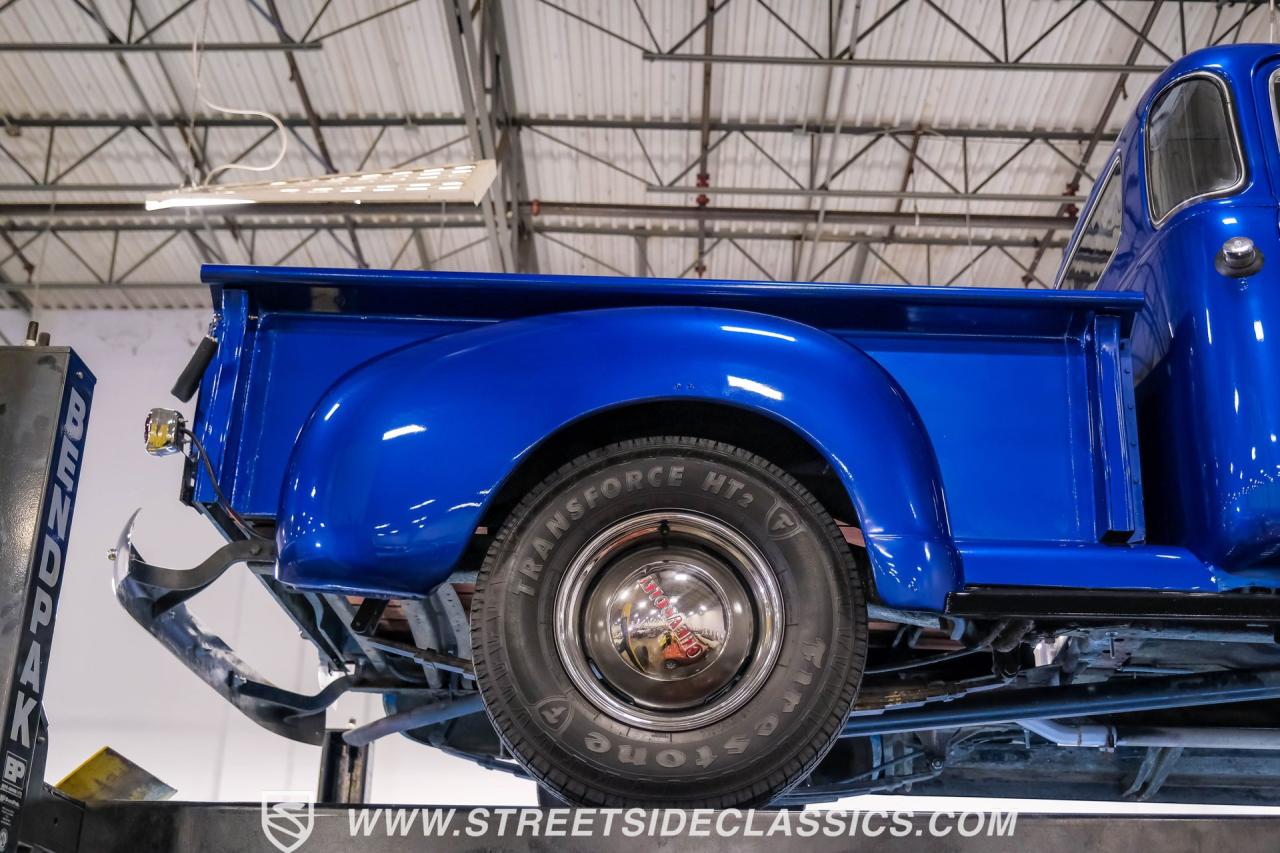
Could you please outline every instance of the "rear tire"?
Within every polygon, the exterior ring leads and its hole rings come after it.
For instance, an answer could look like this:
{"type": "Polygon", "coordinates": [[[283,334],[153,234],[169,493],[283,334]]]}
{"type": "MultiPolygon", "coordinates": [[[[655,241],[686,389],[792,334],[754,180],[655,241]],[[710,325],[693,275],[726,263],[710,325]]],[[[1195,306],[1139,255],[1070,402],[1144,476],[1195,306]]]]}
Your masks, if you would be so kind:
{"type": "Polygon", "coordinates": [[[863,592],[854,559],[828,512],[794,478],[757,456],[726,444],[688,437],[654,437],[611,444],[566,464],[531,491],[506,520],[483,562],[471,610],[476,677],[496,730],[509,749],[542,786],[570,803],[600,806],[738,807],[764,804],[808,775],[836,740],[853,703],[865,661],[867,630],[863,592]]]}
{"type": "Polygon", "coordinates": [[[537,806],[544,808],[561,808],[571,806],[571,804],[561,798],[556,794],[541,785],[537,786],[537,806]]]}

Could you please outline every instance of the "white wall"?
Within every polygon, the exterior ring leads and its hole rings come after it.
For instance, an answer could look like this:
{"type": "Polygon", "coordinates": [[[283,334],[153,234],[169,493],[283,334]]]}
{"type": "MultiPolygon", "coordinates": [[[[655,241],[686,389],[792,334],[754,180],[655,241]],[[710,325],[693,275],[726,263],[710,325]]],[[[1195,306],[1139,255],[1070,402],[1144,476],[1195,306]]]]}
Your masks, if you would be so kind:
{"type": "MultiPolygon", "coordinates": [[[[181,458],[152,459],[142,451],[142,420],[150,406],[181,407],[168,391],[202,334],[209,314],[189,311],[48,311],[38,319],[56,344],[73,346],[98,378],[44,702],[51,729],[47,780],[55,782],[103,745],[110,745],[178,790],[179,799],[255,801],[264,789],[314,788],[320,749],[296,744],[259,728],[211,691],[125,614],[111,593],[111,568],[106,556],[132,510],[142,507],[134,539],[147,560],[179,568],[192,567],[223,543],[209,522],[178,502],[181,458]]],[[[191,609],[256,668],[284,688],[308,693],[317,691],[317,655],[257,581],[238,566],[193,601],[191,609]]],[[[374,744],[372,797],[379,802],[519,804],[534,802],[534,785],[393,736],[374,744]]],[[[375,719],[382,711],[377,697],[346,697],[330,711],[329,725],[375,719]]],[[[23,338],[27,318],[15,312],[0,312],[0,335],[17,344],[23,338]]]]}

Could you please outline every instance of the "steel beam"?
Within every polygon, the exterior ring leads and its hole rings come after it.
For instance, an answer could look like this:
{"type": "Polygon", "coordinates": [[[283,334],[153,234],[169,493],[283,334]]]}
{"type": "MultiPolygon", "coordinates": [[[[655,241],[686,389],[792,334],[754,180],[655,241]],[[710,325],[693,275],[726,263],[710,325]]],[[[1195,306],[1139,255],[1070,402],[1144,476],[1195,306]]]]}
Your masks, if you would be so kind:
{"type": "MultiPolygon", "coordinates": [[[[710,221],[727,221],[811,225],[817,222],[817,212],[803,209],[770,208],[626,204],[556,201],[542,201],[538,203],[540,217],[626,218],[677,221],[704,218],[710,221]]],[[[915,212],[898,213],[879,211],[827,210],[824,217],[829,224],[850,225],[870,225],[931,228],[1037,230],[1056,231],[1072,229],[1076,221],[1073,216],[915,212]]],[[[132,202],[83,202],[69,201],[54,206],[33,203],[0,204],[0,223],[19,220],[29,224],[89,217],[120,219],[154,218],[155,214],[132,202]]],[[[219,214],[233,220],[252,218],[342,216],[357,221],[369,216],[424,216],[423,205],[411,202],[390,202],[353,207],[323,204],[272,204],[268,213],[257,205],[220,208],[219,214]]],[[[469,204],[451,204],[443,211],[466,214],[474,210],[469,204]]],[[[305,222],[294,227],[304,229],[309,226],[305,222]]]]}
{"type": "Polygon", "coordinates": [[[1082,203],[1088,196],[1045,193],[1030,193],[968,192],[854,189],[833,189],[829,190],[800,188],[740,187],[701,187],[652,185],[646,185],[646,192],[662,194],[748,195],[782,197],[878,199],[905,201],[960,201],[983,202],[1068,203],[1082,203]]]}
{"type": "Polygon", "coordinates": [[[814,56],[822,56],[823,54],[812,44],[785,18],[775,10],[764,0],[756,0],[757,5],[761,8],[774,20],[778,23],[792,36],[798,41],[814,56]]]}
{"type": "MultiPolygon", "coordinates": [[[[829,197],[819,195],[814,228],[807,244],[808,250],[806,255],[804,243],[798,246],[792,257],[791,273],[793,278],[800,278],[800,264],[804,263],[804,277],[812,280],[816,251],[826,218],[829,197]]],[[[852,72],[847,66],[841,76],[836,106],[835,128],[838,133],[844,122],[846,97],[852,72]]],[[[852,60],[857,49],[862,8],[861,0],[856,0],[850,22],[848,55],[852,60]]],[[[825,177],[820,187],[828,190],[832,181],[839,172],[833,167],[837,140],[832,138],[827,145],[825,177]]],[[[836,72],[834,66],[827,66],[821,107],[824,121],[829,110],[831,94],[836,72]]],[[[811,147],[809,189],[816,188],[817,170],[817,158],[821,153],[821,140],[815,140],[816,144],[811,147]]],[[[875,144],[881,137],[877,135],[873,141],[864,145],[855,158],[875,144]]],[[[840,18],[836,16],[829,16],[829,25],[834,26],[840,18]]],[[[829,40],[833,46],[836,40],[835,34],[831,32],[829,40]]],[[[897,10],[895,6],[886,16],[897,10]]]]}
{"type": "Polygon", "coordinates": [[[0,271],[0,288],[28,317],[32,316],[33,306],[30,300],[23,291],[25,287],[19,283],[12,282],[7,275],[0,271]]]}
{"type": "MultiPolygon", "coordinates": [[[[98,221],[67,222],[54,225],[46,223],[20,223],[3,226],[12,232],[32,235],[31,240],[48,230],[50,234],[77,233],[150,233],[218,231],[230,230],[228,223],[207,226],[195,223],[139,220],[113,223],[98,221]]],[[[1046,241],[1039,238],[1014,236],[987,237],[899,236],[888,242],[882,234],[823,234],[820,241],[843,243],[875,242],[908,245],[933,246],[1005,246],[1013,248],[1063,248],[1066,242],[1065,238],[1053,238],[1046,241]]],[[[582,234],[629,238],[642,237],[647,238],[696,239],[697,229],[673,227],[590,225],[540,221],[534,225],[536,233],[582,234]]],[[[477,218],[450,217],[446,219],[418,216],[365,220],[359,223],[358,230],[461,229],[482,229],[484,223],[477,218]]],[[[292,219],[242,222],[237,225],[244,232],[309,231],[308,235],[275,264],[279,266],[329,225],[311,220],[303,222],[292,219]]],[[[711,228],[707,234],[717,239],[794,242],[806,235],[799,231],[787,230],[758,231],[745,228],[711,228]]]]}
{"type": "MultiPolygon", "coordinates": [[[[558,216],[646,218],[662,220],[686,220],[704,217],[710,221],[765,222],[812,225],[817,223],[817,211],[780,208],[776,209],[749,207],[709,207],[609,204],[543,201],[540,206],[542,216],[558,216]]],[[[824,219],[828,224],[968,229],[1022,229],[1071,230],[1075,221],[1073,217],[1038,216],[1006,214],[906,213],[848,210],[826,210],[824,219]]],[[[0,217],[5,206],[0,205],[0,217]]]]}
{"type": "MultiPolygon", "coordinates": [[[[701,121],[600,117],[551,117],[520,115],[497,124],[502,127],[646,130],[670,132],[699,132],[701,121]]],[[[991,128],[942,125],[922,127],[926,135],[954,138],[1005,140],[1043,140],[1067,142],[1089,142],[1094,136],[1094,129],[991,128]]],[[[463,116],[408,114],[317,116],[318,124],[323,128],[464,127],[466,122],[463,116]]],[[[23,114],[4,116],[4,123],[15,128],[141,128],[152,126],[147,116],[131,115],[76,116],[23,114]]],[[[832,134],[837,132],[835,122],[808,123],[728,120],[712,118],[709,127],[715,132],[802,134],[832,134]]],[[[200,115],[193,118],[172,115],[156,117],[159,127],[194,126],[198,128],[273,128],[269,120],[253,117],[200,115]]],[[[855,136],[914,132],[915,128],[879,125],[845,124],[839,128],[839,134],[855,136]]],[[[310,119],[299,114],[278,117],[287,128],[311,127],[310,119]]],[[[1103,140],[1115,140],[1116,132],[1106,132],[1103,140]]]]}
{"type": "Polygon", "coordinates": [[[25,283],[18,285],[5,285],[5,289],[15,289],[20,292],[29,293],[37,293],[45,291],[87,290],[97,290],[105,292],[150,290],[193,289],[207,290],[207,286],[197,281],[181,282],[131,282],[115,283],[96,281],[66,281],[25,283]]]}
{"type": "MultiPolygon", "coordinates": [[[[191,53],[191,43],[173,42],[120,42],[106,43],[78,42],[16,43],[12,42],[0,43],[0,53],[121,53],[125,54],[168,53],[191,53]]],[[[233,42],[229,43],[201,43],[201,52],[273,52],[299,50],[319,50],[324,46],[318,42],[283,44],[267,42],[233,42]]]]}
{"type": "MultiPolygon", "coordinates": [[[[914,176],[916,163],[923,162],[919,156],[920,132],[913,135],[911,144],[908,149],[908,157],[900,184],[900,192],[906,192],[914,176]]],[[[908,283],[905,277],[879,252],[869,243],[859,247],[859,256],[854,259],[862,267],[857,271],[864,275],[868,255],[876,259],[904,283],[908,283]]],[[[926,284],[932,284],[931,257],[926,246],[926,284]]],[[[894,213],[902,213],[905,199],[897,198],[894,204],[894,213]]],[[[891,239],[896,235],[897,226],[890,226],[886,235],[891,239]]],[[[973,233],[970,227],[969,233],[973,233]]]]}
{"type": "Polygon", "coordinates": [[[833,67],[855,69],[923,69],[957,71],[1018,71],[1048,73],[1088,73],[1092,74],[1133,73],[1157,74],[1165,70],[1165,65],[1129,65],[1118,63],[1103,63],[974,61],[970,60],[868,58],[859,59],[729,54],[656,53],[647,51],[642,55],[646,61],[665,62],[765,65],[779,65],[803,67],[833,67]]]}
{"type": "Polygon", "coordinates": [[[628,274],[617,267],[610,264],[602,259],[591,253],[578,248],[564,241],[551,236],[550,234],[542,233],[543,238],[586,260],[593,262],[602,268],[618,276],[624,277],[628,274]]]}
{"type": "MultiPolygon", "coordinates": [[[[0,261],[0,265],[12,258],[16,258],[26,274],[29,282],[36,271],[36,266],[24,253],[24,249],[38,238],[37,234],[21,244],[16,243],[10,235],[10,229],[0,227],[0,239],[11,251],[0,261]]],[[[22,288],[10,279],[4,272],[0,269],[0,287],[29,318],[32,314],[34,306],[30,300],[21,292],[22,288]]]]}
{"type": "MultiPolygon", "coordinates": [[[[710,182],[709,161],[711,132],[710,123],[710,114],[712,93],[713,67],[710,61],[702,64],[700,125],[699,130],[699,152],[697,181],[701,186],[709,187],[710,182]]],[[[705,0],[705,15],[703,24],[704,36],[704,53],[709,56],[714,52],[714,25],[717,9],[716,0],[705,0]]],[[[696,245],[696,261],[694,268],[699,278],[703,277],[707,269],[706,264],[707,246],[706,231],[707,220],[699,216],[698,223],[699,236],[696,245]]],[[[704,203],[708,201],[704,197],[700,202],[704,203]]]]}
{"type": "MultiPolygon", "coordinates": [[[[891,241],[881,234],[832,234],[819,238],[824,242],[857,244],[871,242],[899,245],[958,247],[976,246],[987,247],[1036,248],[1042,245],[1052,248],[1064,248],[1066,238],[1054,238],[1046,241],[1036,238],[1011,236],[974,238],[939,236],[895,236],[891,241]]],[[[541,223],[534,226],[537,233],[599,235],[608,237],[668,239],[696,239],[697,229],[632,226],[587,225],[563,223],[541,223]]],[[[116,225],[94,222],[57,225],[50,233],[162,233],[172,230],[197,232],[206,230],[203,225],[165,225],[142,222],[116,225]]],[[[446,229],[482,229],[484,224],[477,219],[445,222],[396,220],[361,223],[359,230],[446,229]]],[[[740,228],[710,228],[707,235],[716,239],[795,242],[804,236],[800,231],[757,231],[740,228]]],[[[322,231],[325,227],[292,222],[241,223],[240,228],[247,233],[309,230],[309,235],[274,264],[281,265],[299,249],[322,231]]],[[[39,235],[44,227],[15,226],[12,231],[39,235]]],[[[229,230],[229,225],[217,225],[212,230],[229,230]]]]}
{"type": "MultiPolygon", "coordinates": [[[[411,5],[415,4],[418,0],[403,0],[366,15],[353,22],[339,26],[320,35],[315,37],[314,41],[321,42],[341,33],[346,32],[411,5]]],[[[300,41],[306,42],[331,1],[328,0],[317,14],[300,41]]]]}
{"type": "Polygon", "coordinates": [[[541,4],[573,19],[596,31],[601,33],[621,43],[639,50],[645,50],[644,46],[614,31],[595,22],[584,16],[571,11],[553,3],[548,0],[536,0],[541,4]]]}
{"type": "MultiPolygon", "coordinates": [[[[492,122],[484,85],[484,69],[477,51],[471,8],[464,0],[447,0],[441,5],[450,50],[453,58],[472,154],[475,159],[498,159],[496,148],[496,129],[492,122]]],[[[502,193],[502,182],[496,181],[478,204],[492,243],[491,262],[496,271],[513,270],[514,260],[507,238],[507,223],[504,209],[497,199],[502,193]]]]}
{"type": "Polygon", "coordinates": [[[511,65],[502,0],[492,0],[484,5],[485,23],[490,37],[488,41],[495,79],[491,88],[493,102],[492,119],[501,132],[496,151],[501,155],[500,174],[507,183],[506,197],[513,204],[515,216],[511,231],[513,261],[517,272],[535,273],[540,270],[531,217],[527,204],[530,200],[520,128],[512,119],[516,114],[515,89],[515,76],[511,65]]]}

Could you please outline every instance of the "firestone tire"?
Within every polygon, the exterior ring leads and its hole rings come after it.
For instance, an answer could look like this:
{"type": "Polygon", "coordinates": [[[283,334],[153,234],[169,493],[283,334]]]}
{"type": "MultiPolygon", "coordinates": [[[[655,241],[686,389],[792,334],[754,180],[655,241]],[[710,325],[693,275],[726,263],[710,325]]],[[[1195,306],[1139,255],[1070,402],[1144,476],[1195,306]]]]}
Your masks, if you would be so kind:
{"type": "Polygon", "coordinates": [[[853,704],[865,661],[867,630],[863,589],[853,557],[828,513],[796,480],[758,456],[722,443],[687,437],[654,437],[611,444],[566,464],[531,491],[501,527],[479,573],[472,609],[473,654],[477,680],[493,724],[509,749],[538,783],[570,803],[583,805],[724,808],[763,805],[807,776],[833,744],[853,704]],[[627,530],[653,516],[662,538],[599,561],[582,556],[599,542],[602,530],[627,530]],[[713,579],[681,596],[693,602],[712,600],[711,614],[677,611],[674,578],[704,577],[713,579]],[[704,676],[716,691],[686,707],[653,709],[704,676]],[[686,528],[712,543],[726,541],[729,556],[756,555],[742,570],[700,539],[689,546],[678,538],[686,528]],[[756,593],[749,606],[719,607],[741,588],[756,593]],[[585,588],[579,613],[564,605],[567,594],[585,588]],[[753,643],[733,676],[715,668],[735,666],[743,642],[753,643]],[[583,565],[595,567],[592,582],[579,581],[583,565]],[[623,561],[649,562],[626,576],[623,561]],[[655,583],[655,577],[672,588],[670,603],[655,583]],[[634,580],[655,565],[666,572],[634,580]],[[607,644],[590,632],[598,624],[607,644]],[[747,581],[728,576],[743,571],[747,581]]]}

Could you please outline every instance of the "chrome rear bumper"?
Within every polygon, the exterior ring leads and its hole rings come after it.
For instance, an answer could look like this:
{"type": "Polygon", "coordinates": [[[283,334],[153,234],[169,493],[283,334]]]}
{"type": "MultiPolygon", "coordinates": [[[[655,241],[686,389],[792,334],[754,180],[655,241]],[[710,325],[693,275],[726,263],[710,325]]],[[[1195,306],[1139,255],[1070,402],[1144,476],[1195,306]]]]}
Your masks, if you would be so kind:
{"type": "Polygon", "coordinates": [[[136,511],[122,532],[112,555],[114,564],[113,585],[117,599],[131,617],[161,643],[190,670],[236,708],[263,727],[282,736],[305,743],[319,745],[324,739],[326,709],[351,686],[349,676],[341,676],[312,697],[274,686],[239,657],[220,637],[204,629],[185,605],[185,601],[210,585],[232,566],[243,562],[252,568],[275,565],[276,549],[273,541],[239,540],[224,545],[198,566],[189,570],[175,570],[148,564],[131,543],[136,511]]]}

